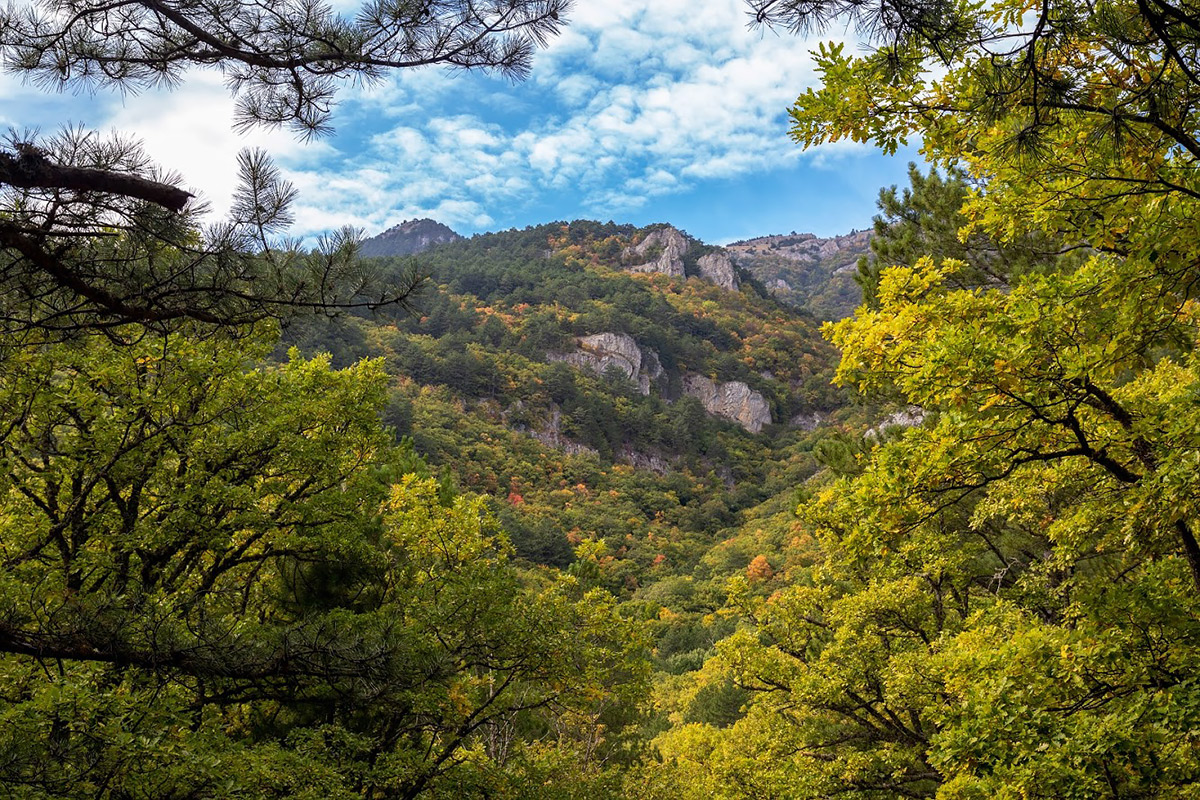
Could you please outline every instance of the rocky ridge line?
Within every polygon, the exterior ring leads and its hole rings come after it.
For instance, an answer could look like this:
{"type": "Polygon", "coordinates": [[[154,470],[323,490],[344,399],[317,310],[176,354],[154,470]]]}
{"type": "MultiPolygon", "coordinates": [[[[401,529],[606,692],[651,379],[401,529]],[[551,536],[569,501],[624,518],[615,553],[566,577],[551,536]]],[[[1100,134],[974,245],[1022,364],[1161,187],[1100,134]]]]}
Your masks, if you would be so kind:
{"type": "Polygon", "coordinates": [[[359,248],[360,255],[379,257],[417,254],[437,245],[462,240],[462,236],[441,223],[429,218],[422,218],[405,221],[388,229],[377,235],[363,241],[359,248]]]}

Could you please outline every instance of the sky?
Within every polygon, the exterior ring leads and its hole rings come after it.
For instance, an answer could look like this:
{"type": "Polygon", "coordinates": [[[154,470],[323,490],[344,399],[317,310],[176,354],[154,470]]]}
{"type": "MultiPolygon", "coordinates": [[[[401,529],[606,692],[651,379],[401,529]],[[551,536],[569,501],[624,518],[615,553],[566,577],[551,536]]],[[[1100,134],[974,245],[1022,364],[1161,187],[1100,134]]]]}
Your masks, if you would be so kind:
{"type": "MultiPolygon", "coordinates": [[[[818,80],[809,51],[817,44],[782,32],[750,28],[742,0],[580,0],[568,16],[565,31],[535,56],[532,74],[519,84],[485,74],[435,68],[394,72],[379,85],[343,87],[333,119],[334,134],[306,143],[283,130],[232,131],[233,103],[217,71],[193,71],[179,89],[138,94],[47,95],[8,76],[0,76],[0,127],[51,132],[66,123],[137,136],[157,163],[182,176],[184,185],[210,203],[213,215],[224,213],[235,187],[235,158],[241,148],[264,147],[299,191],[292,234],[308,238],[349,225],[371,236],[408,218],[432,217],[465,234],[581,218],[638,224],[669,222],[706,242],[719,244],[769,233],[809,232],[826,237],[870,226],[880,187],[906,183],[907,162],[921,160],[915,146],[888,158],[869,145],[841,142],[804,151],[788,137],[788,105],[818,80]]],[[[830,30],[820,39],[850,39],[843,30],[830,30]]]]}

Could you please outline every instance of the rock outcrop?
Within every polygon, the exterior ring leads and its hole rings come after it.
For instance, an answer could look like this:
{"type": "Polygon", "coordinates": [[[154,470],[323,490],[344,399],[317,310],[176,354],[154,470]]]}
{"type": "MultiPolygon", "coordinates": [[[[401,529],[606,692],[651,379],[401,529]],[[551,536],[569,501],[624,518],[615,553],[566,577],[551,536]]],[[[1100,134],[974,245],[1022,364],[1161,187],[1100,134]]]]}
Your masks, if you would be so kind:
{"type": "Polygon", "coordinates": [[[557,448],[570,455],[587,455],[598,456],[599,452],[595,449],[574,441],[564,436],[561,430],[562,411],[555,405],[551,411],[550,418],[541,426],[528,431],[529,435],[546,446],[557,448]]]}
{"type": "MultiPolygon", "coordinates": [[[[624,248],[621,257],[627,271],[641,273],[658,273],[682,278],[686,273],[684,259],[693,243],[678,229],[669,226],[650,231],[638,245],[624,248]]],[[[700,257],[695,264],[702,278],[726,290],[736,291],[739,287],[736,268],[729,252],[721,248],[700,257]]]]}
{"type": "Polygon", "coordinates": [[[610,368],[616,368],[630,380],[636,383],[641,394],[648,395],[652,383],[662,376],[663,371],[656,353],[649,350],[643,351],[631,337],[623,333],[605,332],[577,338],[578,349],[568,353],[548,353],[547,358],[552,361],[561,361],[602,375],[610,368]]]}
{"type": "Polygon", "coordinates": [[[738,287],[737,273],[729,254],[723,250],[711,253],[700,258],[697,263],[701,276],[718,286],[727,290],[736,291],[738,287]]]}
{"type": "Polygon", "coordinates": [[[868,438],[876,438],[890,428],[897,427],[907,428],[920,426],[925,422],[926,414],[924,409],[915,405],[910,405],[905,408],[888,415],[877,425],[867,431],[864,435],[868,438]]]}
{"type": "Polygon", "coordinates": [[[625,249],[622,254],[623,260],[635,262],[636,266],[628,267],[629,271],[643,273],[660,273],[678,277],[684,276],[685,272],[683,258],[689,247],[687,240],[679,230],[669,226],[652,231],[637,245],[625,249]]]}
{"type": "Polygon", "coordinates": [[[736,422],[752,433],[759,433],[764,426],[772,422],[769,403],[759,392],[752,390],[745,382],[735,381],[718,383],[705,376],[693,373],[684,376],[682,384],[684,393],[699,399],[708,413],[736,422]]]}
{"type": "Polygon", "coordinates": [[[790,426],[809,432],[814,430],[826,419],[826,415],[818,411],[814,411],[807,413],[799,413],[792,417],[789,421],[790,426]]]}
{"type": "Polygon", "coordinates": [[[405,221],[361,243],[359,253],[363,256],[384,256],[409,255],[422,252],[436,245],[460,240],[464,238],[448,227],[434,220],[426,218],[405,221]]]}
{"type": "Polygon", "coordinates": [[[639,469],[650,471],[660,475],[667,475],[673,469],[673,461],[660,454],[640,452],[625,444],[617,453],[617,459],[621,462],[639,469]]]}
{"type": "Polygon", "coordinates": [[[645,349],[641,351],[643,356],[642,366],[637,379],[640,394],[649,395],[651,384],[658,384],[664,376],[664,371],[656,351],[645,349]]]}

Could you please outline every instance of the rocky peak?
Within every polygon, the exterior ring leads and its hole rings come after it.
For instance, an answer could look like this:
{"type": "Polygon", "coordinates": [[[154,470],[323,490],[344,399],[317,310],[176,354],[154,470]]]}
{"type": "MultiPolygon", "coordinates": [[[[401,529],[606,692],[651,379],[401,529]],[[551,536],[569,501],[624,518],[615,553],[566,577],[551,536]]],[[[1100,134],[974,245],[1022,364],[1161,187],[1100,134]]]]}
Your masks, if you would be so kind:
{"type": "Polygon", "coordinates": [[[871,232],[866,230],[828,238],[820,238],[808,233],[764,236],[731,243],[725,247],[737,267],[750,273],[782,301],[807,310],[819,319],[840,319],[851,314],[861,301],[861,289],[855,281],[857,259],[869,252],[871,232]]]}
{"type": "Polygon", "coordinates": [[[643,273],[658,273],[681,277],[685,274],[683,258],[689,248],[689,244],[685,236],[676,228],[669,226],[651,231],[638,245],[626,248],[621,255],[624,261],[635,262],[636,266],[628,267],[629,271],[643,273]]]}
{"type": "Polygon", "coordinates": [[[844,252],[855,258],[867,250],[872,234],[870,230],[856,231],[848,234],[825,238],[818,237],[810,233],[795,233],[764,236],[730,243],[727,247],[736,256],[745,255],[749,256],[770,254],[796,261],[814,260],[830,257],[844,252]]]}
{"type": "Polygon", "coordinates": [[[427,250],[436,245],[460,240],[464,238],[448,227],[432,219],[424,218],[404,221],[361,243],[360,254],[364,256],[388,256],[416,254],[427,250]]]}
{"type": "Polygon", "coordinates": [[[764,426],[772,422],[769,404],[763,396],[741,381],[717,382],[705,376],[690,372],[683,379],[683,390],[685,394],[696,397],[710,414],[736,422],[748,431],[758,434],[764,426]]]}

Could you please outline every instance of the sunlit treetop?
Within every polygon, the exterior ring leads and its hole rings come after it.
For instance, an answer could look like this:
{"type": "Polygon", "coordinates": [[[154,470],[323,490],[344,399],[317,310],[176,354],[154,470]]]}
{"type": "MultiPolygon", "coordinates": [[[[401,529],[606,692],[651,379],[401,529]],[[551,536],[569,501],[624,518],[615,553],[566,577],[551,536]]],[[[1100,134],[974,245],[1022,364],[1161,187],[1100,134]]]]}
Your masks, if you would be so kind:
{"type": "Polygon", "coordinates": [[[1200,196],[1195,170],[1200,154],[1198,129],[1200,10],[1192,3],[1114,1],[1097,3],[1000,1],[987,3],[943,2],[754,2],[749,3],[758,21],[799,31],[828,30],[836,22],[853,22],[868,51],[852,57],[841,44],[823,44],[816,55],[824,86],[806,91],[792,108],[794,138],[807,146],[845,138],[875,144],[890,152],[914,136],[923,140],[925,154],[937,163],[962,166],[984,183],[992,201],[968,203],[969,219],[1008,239],[1028,229],[1052,229],[1115,253],[1182,259],[1176,248],[1195,238],[1188,205],[1200,196]]]}

